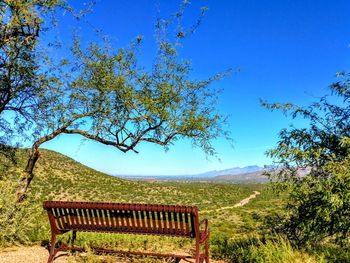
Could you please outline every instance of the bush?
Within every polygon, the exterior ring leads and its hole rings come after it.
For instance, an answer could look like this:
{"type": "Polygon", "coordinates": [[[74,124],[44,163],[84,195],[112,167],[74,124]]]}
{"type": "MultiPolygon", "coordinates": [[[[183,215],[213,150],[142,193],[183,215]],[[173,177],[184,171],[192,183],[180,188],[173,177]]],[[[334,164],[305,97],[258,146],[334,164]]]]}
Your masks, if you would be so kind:
{"type": "Polygon", "coordinates": [[[301,117],[305,122],[302,128],[292,126],[287,129],[282,129],[279,135],[279,140],[275,148],[267,152],[268,156],[274,159],[276,169],[268,171],[273,185],[277,191],[288,194],[282,227],[283,232],[294,242],[299,246],[310,247],[322,244],[325,242],[334,243],[345,246],[349,246],[350,236],[350,140],[349,134],[350,126],[350,73],[338,73],[339,80],[330,86],[330,94],[322,97],[317,101],[307,106],[300,106],[289,103],[282,104],[278,103],[271,104],[263,103],[263,105],[272,110],[280,110],[293,118],[301,117]]]}
{"type": "Polygon", "coordinates": [[[315,262],[321,263],[325,260],[321,257],[316,258],[303,251],[293,248],[289,241],[281,236],[274,239],[268,240],[251,237],[235,240],[230,239],[226,236],[219,236],[212,240],[212,256],[215,258],[219,258],[229,262],[242,263],[258,263],[262,262],[267,263],[317,263],[315,262]]]}
{"type": "Polygon", "coordinates": [[[289,235],[290,239],[297,241],[297,244],[315,244],[320,243],[325,240],[328,242],[333,242],[343,246],[348,246],[350,233],[350,158],[342,162],[329,162],[324,169],[326,176],[323,178],[312,173],[301,180],[299,184],[295,185],[291,194],[288,206],[289,210],[288,219],[285,225],[285,229],[289,235]]]}
{"type": "Polygon", "coordinates": [[[15,187],[14,183],[6,179],[0,181],[0,246],[4,247],[16,244],[24,244],[35,241],[43,230],[42,226],[38,224],[37,216],[41,214],[39,205],[35,205],[27,200],[21,203],[16,203],[15,191],[15,187]]]}
{"type": "Polygon", "coordinates": [[[213,237],[211,241],[211,249],[212,257],[214,258],[228,260],[231,262],[249,262],[249,247],[253,246],[258,244],[259,240],[254,237],[242,239],[232,240],[227,235],[221,234],[223,235],[218,235],[213,237]]]}
{"type": "Polygon", "coordinates": [[[322,246],[314,247],[313,252],[314,254],[319,253],[317,254],[322,254],[326,261],[326,262],[333,263],[346,263],[350,262],[350,247],[344,247],[334,244],[323,244],[322,246]]]}

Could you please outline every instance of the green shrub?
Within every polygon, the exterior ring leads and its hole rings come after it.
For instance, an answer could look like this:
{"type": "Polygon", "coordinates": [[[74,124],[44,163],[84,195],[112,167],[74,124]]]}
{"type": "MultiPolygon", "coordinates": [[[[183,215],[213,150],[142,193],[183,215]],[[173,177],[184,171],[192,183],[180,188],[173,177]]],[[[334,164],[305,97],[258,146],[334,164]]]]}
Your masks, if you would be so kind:
{"type": "Polygon", "coordinates": [[[317,258],[308,254],[304,251],[293,248],[288,240],[283,238],[278,238],[275,240],[269,240],[264,243],[259,242],[258,246],[254,245],[249,249],[250,255],[250,262],[281,263],[308,263],[325,262],[322,257],[317,258]]]}
{"type": "Polygon", "coordinates": [[[276,147],[268,151],[267,155],[275,161],[276,169],[268,171],[272,184],[278,192],[288,193],[285,207],[284,218],[281,230],[287,235],[290,240],[300,246],[316,246],[327,242],[345,246],[349,246],[350,236],[350,140],[349,134],[350,126],[349,110],[350,106],[350,73],[341,72],[336,74],[339,79],[330,86],[330,93],[307,106],[300,106],[289,103],[282,104],[278,103],[271,104],[263,102],[263,106],[273,110],[280,110],[285,114],[293,118],[300,118],[304,120],[303,128],[291,126],[287,129],[282,129],[279,134],[279,139],[276,147]]]}
{"type": "Polygon", "coordinates": [[[327,262],[332,263],[346,263],[350,262],[350,247],[348,246],[346,247],[334,244],[327,243],[329,244],[324,244],[320,246],[316,247],[314,247],[312,252],[315,254],[322,254],[327,262]]]}
{"type": "Polygon", "coordinates": [[[238,239],[236,240],[230,239],[226,236],[219,236],[212,240],[212,256],[229,262],[242,263],[315,263],[321,263],[326,261],[321,257],[315,257],[303,251],[293,248],[287,239],[280,237],[269,240],[259,239],[256,237],[250,237],[238,239]]]}
{"type": "Polygon", "coordinates": [[[259,240],[255,237],[251,237],[236,239],[234,240],[229,238],[229,236],[224,234],[214,236],[211,240],[211,247],[212,257],[214,258],[227,260],[230,262],[249,262],[249,247],[259,244],[259,240]]]}
{"type": "Polygon", "coordinates": [[[0,183],[0,246],[3,247],[9,246],[15,244],[24,244],[32,242],[39,239],[39,236],[42,231],[42,226],[38,223],[37,218],[40,213],[40,207],[33,202],[25,201],[19,204],[16,203],[15,192],[15,187],[14,183],[8,180],[1,180],[0,183]]]}

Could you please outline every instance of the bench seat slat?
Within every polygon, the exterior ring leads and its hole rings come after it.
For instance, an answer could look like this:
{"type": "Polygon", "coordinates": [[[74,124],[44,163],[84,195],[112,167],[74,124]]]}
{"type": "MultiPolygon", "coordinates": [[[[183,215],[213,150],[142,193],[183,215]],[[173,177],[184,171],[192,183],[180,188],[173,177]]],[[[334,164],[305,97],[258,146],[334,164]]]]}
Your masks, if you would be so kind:
{"type": "Polygon", "coordinates": [[[131,224],[131,220],[130,220],[133,215],[132,214],[130,210],[129,211],[129,207],[126,211],[126,221],[127,229],[131,230],[132,229],[131,224]]]}
{"type": "Polygon", "coordinates": [[[151,216],[152,214],[152,224],[154,231],[153,233],[156,234],[158,233],[158,228],[157,224],[156,213],[154,211],[154,207],[152,207],[151,216]]]}
{"type": "Polygon", "coordinates": [[[145,215],[146,213],[147,231],[149,233],[153,233],[152,231],[153,229],[151,223],[151,218],[150,211],[147,209],[146,208],[145,215]]]}
{"type": "Polygon", "coordinates": [[[190,231],[189,223],[188,219],[188,215],[189,215],[187,211],[186,212],[184,215],[185,215],[185,225],[186,231],[185,229],[186,235],[190,235],[191,234],[190,231]]]}
{"type": "Polygon", "coordinates": [[[184,210],[182,208],[179,214],[180,224],[180,229],[181,235],[185,235],[184,227],[183,218],[184,214],[184,210]]]}

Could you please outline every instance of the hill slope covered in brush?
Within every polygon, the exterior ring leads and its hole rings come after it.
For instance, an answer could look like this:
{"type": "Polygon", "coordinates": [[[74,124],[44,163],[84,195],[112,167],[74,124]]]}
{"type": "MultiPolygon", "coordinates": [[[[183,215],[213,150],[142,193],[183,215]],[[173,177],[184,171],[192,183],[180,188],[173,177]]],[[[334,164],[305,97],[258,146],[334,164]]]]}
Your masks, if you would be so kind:
{"type": "MultiPolygon", "coordinates": [[[[126,180],[102,173],[81,164],[73,159],[56,152],[47,150],[41,150],[41,156],[35,171],[35,176],[29,189],[30,198],[39,204],[44,200],[102,201],[171,204],[196,205],[202,214],[210,220],[212,232],[221,231],[228,234],[233,233],[238,229],[242,229],[238,232],[246,232],[250,226],[254,229],[258,222],[252,218],[251,211],[260,206],[260,211],[255,211],[255,217],[261,214],[265,214],[265,209],[270,209],[273,202],[269,193],[264,191],[265,185],[240,185],[204,182],[143,182],[126,180]],[[248,206],[238,209],[233,208],[234,204],[247,197],[255,190],[262,191],[261,195],[248,206]],[[224,206],[225,210],[219,210],[224,206]]],[[[18,165],[10,169],[8,176],[12,178],[14,186],[25,166],[27,154],[26,150],[19,150],[18,155],[18,165]]],[[[274,199],[277,205],[278,200],[274,199]]]]}
{"type": "MultiPolygon", "coordinates": [[[[43,199],[70,200],[93,200],[117,202],[132,202],[151,203],[182,204],[197,205],[201,208],[218,208],[222,205],[228,205],[236,202],[250,194],[252,190],[252,186],[243,187],[227,184],[202,183],[146,182],[131,181],[122,179],[99,172],[84,165],[68,157],[53,151],[43,150],[35,171],[35,176],[28,191],[39,196],[43,199]]],[[[16,168],[11,169],[11,174],[15,174],[19,176],[25,164],[26,151],[21,151],[18,156],[19,158],[19,163],[16,168]]]]}
{"type": "MultiPolygon", "coordinates": [[[[20,242],[30,244],[37,243],[46,244],[50,238],[50,231],[47,216],[41,206],[43,200],[105,201],[195,205],[199,207],[201,219],[208,218],[211,232],[211,257],[224,259],[229,262],[242,256],[250,255],[250,248],[246,244],[251,244],[254,251],[257,240],[262,233],[260,228],[266,216],[280,209],[282,201],[267,190],[265,184],[248,184],[240,185],[228,183],[204,182],[155,182],[131,181],[104,174],[85,166],[74,160],[59,153],[47,150],[41,150],[41,156],[35,171],[35,176],[30,187],[27,201],[29,205],[18,218],[20,223],[14,225],[19,229],[24,229],[27,239],[21,239],[20,242]],[[242,207],[235,207],[237,203],[251,195],[254,190],[262,193],[242,207]]],[[[189,241],[156,237],[120,235],[106,236],[102,234],[88,233],[79,233],[77,242],[80,246],[101,244],[124,250],[135,250],[142,249],[161,252],[170,252],[175,250],[190,251],[193,247],[189,241]]],[[[10,185],[14,190],[24,168],[28,154],[27,150],[19,150],[17,156],[18,164],[10,168],[8,172],[2,178],[9,179],[10,185]]],[[[66,241],[70,239],[70,232],[59,237],[66,241]]],[[[9,240],[1,240],[0,234],[0,247],[8,244],[9,240]]],[[[12,231],[14,226],[5,224],[7,231],[12,231]]],[[[16,238],[21,237],[21,233],[11,235],[16,238]]],[[[280,253],[289,254],[289,251],[280,253]]],[[[14,193],[8,196],[14,197],[14,193]]],[[[277,244],[279,253],[279,242],[277,244]]]]}

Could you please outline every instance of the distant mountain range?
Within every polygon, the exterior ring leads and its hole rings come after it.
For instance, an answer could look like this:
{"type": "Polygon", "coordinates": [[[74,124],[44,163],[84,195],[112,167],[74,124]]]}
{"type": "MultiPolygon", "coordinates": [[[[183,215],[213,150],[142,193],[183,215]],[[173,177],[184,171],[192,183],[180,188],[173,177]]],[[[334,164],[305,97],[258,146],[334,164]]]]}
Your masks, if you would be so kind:
{"type": "Polygon", "coordinates": [[[239,183],[263,183],[268,181],[268,177],[263,174],[263,170],[261,170],[259,171],[253,172],[240,174],[230,175],[219,175],[214,177],[213,180],[216,181],[223,181],[239,183]]]}
{"type": "Polygon", "coordinates": [[[213,177],[227,175],[238,175],[242,174],[253,173],[258,172],[263,170],[263,168],[259,166],[255,165],[250,165],[252,166],[240,167],[236,167],[228,169],[220,170],[216,170],[203,173],[195,175],[195,176],[202,177],[213,177]]]}
{"type": "Polygon", "coordinates": [[[116,176],[128,179],[135,180],[160,181],[226,181],[240,183],[259,183],[267,181],[267,177],[263,173],[264,168],[256,165],[250,165],[252,166],[240,167],[236,167],[228,169],[210,171],[203,173],[191,175],[178,175],[164,176],[160,175],[156,176],[148,175],[150,176],[134,175],[116,175],[116,176]]]}

